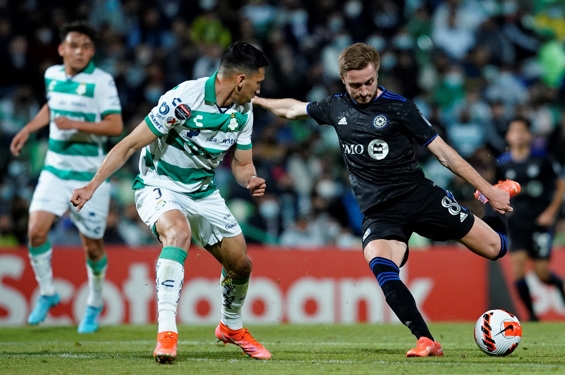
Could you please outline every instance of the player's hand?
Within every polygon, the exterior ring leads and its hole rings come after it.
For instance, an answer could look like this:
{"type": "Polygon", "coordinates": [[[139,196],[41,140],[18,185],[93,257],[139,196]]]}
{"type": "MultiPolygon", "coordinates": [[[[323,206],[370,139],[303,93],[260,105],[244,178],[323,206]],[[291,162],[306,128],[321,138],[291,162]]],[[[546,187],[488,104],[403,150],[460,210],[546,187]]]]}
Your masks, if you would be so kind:
{"type": "Polygon", "coordinates": [[[75,121],[63,116],[59,116],[54,119],[54,122],[58,129],[63,130],[70,130],[75,128],[75,121]]]}
{"type": "Polygon", "coordinates": [[[539,215],[536,220],[536,222],[539,226],[546,227],[550,227],[555,221],[556,217],[556,213],[548,209],[547,209],[539,215]]]}
{"type": "Polygon", "coordinates": [[[14,156],[19,156],[19,154],[21,150],[27,141],[29,137],[29,133],[25,130],[22,130],[16,134],[12,140],[10,146],[10,150],[14,156]]]}
{"type": "Polygon", "coordinates": [[[94,192],[94,190],[87,185],[83,187],[73,190],[70,202],[76,207],[76,211],[79,212],[82,208],[91,198],[94,192]]]}
{"type": "Polygon", "coordinates": [[[501,214],[505,214],[507,212],[512,212],[513,210],[510,204],[510,195],[506,190],[498,189],[493,187],[489,192],[487,196],[492,207],[495,211],[501,214]]]}
{"type": "Polygon", "coordinates": [[[252,176],[248,181],[245,187],[250,191],[251,195],[255,197],[262,196],[264,195],[266,188],[266,183],[264,179],[260,177],[254,176],[252,176]]]}

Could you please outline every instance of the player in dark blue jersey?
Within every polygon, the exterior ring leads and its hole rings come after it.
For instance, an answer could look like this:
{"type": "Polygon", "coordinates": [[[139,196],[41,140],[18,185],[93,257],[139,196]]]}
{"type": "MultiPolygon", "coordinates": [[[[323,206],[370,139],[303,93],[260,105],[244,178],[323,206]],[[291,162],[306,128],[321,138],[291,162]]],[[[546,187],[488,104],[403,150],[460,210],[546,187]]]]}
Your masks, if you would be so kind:
{"type": "Polygon", "coordinates": [[[513,275],[516,289],[528,311],[530,321],[537,321],[538,318],[534,310],[529,288],[525,278],[528,258],[533,260],[533,269],[539,280],[546,284],[555,286],[559,291],[565,303],[564,281],[550,270],[550,260],[555,222],[562,205],[565,192],[565,179],[563,175],[562,167],[542,150],[532,148],[533,135],[530,128],[530,122],[526,118],[518,117],[510,121],[506,135],[506,141],[508,145],[508,151],[499,157],[496,168],[496,177],[500,179],[509,178],[520,183],[523,189],[521,194],[512,199],[513,213],[508,217],[510,246],[510,256],[513,267],[513,275]]]}
{"type": "Polygon", "coordinates": [[[257,106],[262,107],[283,118],[297,119],[309,116],[321,125],[332,125],[337,133],[352,188],[364,217],[363,224],[363,246],[364,256],[384,293],[387,302],[397,316],[417,338],[417,346],[406,353],[408,357],[442,356],[443,352],[440,344],[435,341],[419,311],[411,293],[399,277],[399,269],[408,259],[408,241],[413,231],[436,241],[457,240],[479,255],[494,260],[504,256],[507,250],[506,223],[505,212],[512,211],[509,191],[492,186],[449,146],[439,136],[412,101],[388,91],[377,83],[380,58],[377,50],[368,44],[356,43],[343,50],[339,57],[339,70],[347,93],[333,95],[321,100],[308,103],[292,99],[269,99],[256,97],[251,101],[257,106]],[[483,220],[477,218],[466,208],[458,204],[451,193],[435,185],[417,165],[414,154],[413,140],[429,149],[442,164],[477,188],[489,199],[483,220]]]}

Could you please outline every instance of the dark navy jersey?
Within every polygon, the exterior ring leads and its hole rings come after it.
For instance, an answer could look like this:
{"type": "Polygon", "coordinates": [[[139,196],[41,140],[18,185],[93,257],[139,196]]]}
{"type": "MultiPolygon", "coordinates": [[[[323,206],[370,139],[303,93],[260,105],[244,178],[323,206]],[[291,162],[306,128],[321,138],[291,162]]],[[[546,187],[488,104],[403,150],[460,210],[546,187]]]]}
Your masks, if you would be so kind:
{"type": "Polygon", "coordinates": [[[556,182],[562,175],[562,167],[556,162],[543,150],[533,149],[527,159],[520,161],[514,161],[511,156],[510,151],[503,154],[497,159],[496,174],[496,180],[511,179],[517,181],[521,186],[521,193],[511,199],[511,204],[514,210],[510,218],[514,223],[520,221],[529,226],[549,205],[553,199],[556,188],[556,182]]]}
{"type": "Polygon", "coordinates": [[[338,136],[344,160],[349,173],[350,183],[363,213],[375,205],[381,204],[410,191],[426,180],[423,172],[417,165],[414,152],[414,140],[421,145],[427,145],[437,136],[436,132],[411,100],[390,92],[379,86],[383,92],[368,105],[358,105],[346,93],[333,95],[318,101],[310,102],[307,107],[308,114],[319,124],[333,126],[338,136]]]}

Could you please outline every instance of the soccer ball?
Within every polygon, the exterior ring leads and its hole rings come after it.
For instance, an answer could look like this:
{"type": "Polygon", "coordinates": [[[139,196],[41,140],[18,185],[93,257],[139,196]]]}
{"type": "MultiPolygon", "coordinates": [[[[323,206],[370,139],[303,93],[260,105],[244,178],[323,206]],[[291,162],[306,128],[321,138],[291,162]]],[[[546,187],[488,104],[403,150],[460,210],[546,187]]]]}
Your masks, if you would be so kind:
{"type": "Polygon", "coordinates": [[[492,356],[505,356],[511,354],[516,348],[520,342],[522,337],[522,328],[520,323],[516,316],[502,309],[495,309],[485,312],[477,321],[474,330],[474,339],[479,348],[485,353],[492,356]]]}

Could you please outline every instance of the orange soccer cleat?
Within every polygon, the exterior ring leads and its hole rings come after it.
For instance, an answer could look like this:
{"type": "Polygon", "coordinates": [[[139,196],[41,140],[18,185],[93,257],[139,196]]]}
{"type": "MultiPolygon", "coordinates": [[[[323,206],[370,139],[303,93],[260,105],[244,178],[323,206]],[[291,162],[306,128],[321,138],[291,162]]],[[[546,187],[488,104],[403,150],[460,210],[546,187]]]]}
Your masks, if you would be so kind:
{"type": "Polygon", "coordinates": [[[157,338],[157,344],[153,354],[156,361],[162,364],[167,363],[172,363],[176,357],[177,353],[177,348],[178,334],[174,332],[170,331],[159,332],[157,338]]]}
{"type": "Polygon", "coordinates": [[[222,322],[216,327],[215,334],[217,340],[226,344],[230,343],[238,346],[249,356],[256,359],[267,360],[271,358],[271,354],[263,345],[256,341],[246,328],[244,328],[237,330],[232,330],[223,323],[222,322]]]}
{"type": "Polygon", "coordinates": [[[408,351],[406,355],[408,357],[418,357],[439,356],[443,356],[443,351],[441,345],[437,342],[430,339],[426,337],[420,337],[417,342],[416,347],[408,351]]]}
{"type": "MultiPolygon", "coordinates": [[[[494,185],[494,187],[508,192],[511,198],[517,195],[521,192],[521,187],[519,183],[515,181],[507,179],[508,180],[500,181],[494,185]]],[[[477,189],[474,194],[474,197],[478,200],[483,203],[487,203],[488,199],[477,189]]]]}

